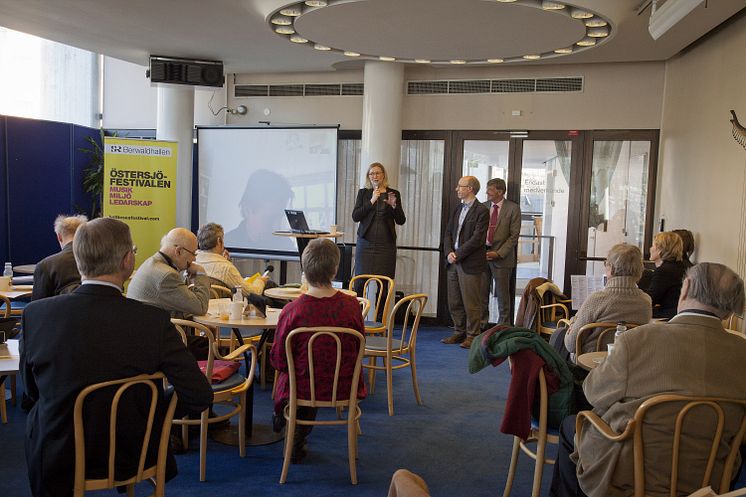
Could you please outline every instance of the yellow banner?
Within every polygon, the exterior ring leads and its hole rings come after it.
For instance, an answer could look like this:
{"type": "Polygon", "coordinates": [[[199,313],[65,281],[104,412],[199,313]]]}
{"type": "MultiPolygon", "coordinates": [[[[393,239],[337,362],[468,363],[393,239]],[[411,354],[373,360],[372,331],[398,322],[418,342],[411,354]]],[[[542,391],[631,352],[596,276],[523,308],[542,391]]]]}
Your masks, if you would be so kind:
{"type": "Polygon", "coordinates": [[[137,245],[136,268],[160,248],[160,239],[170,230],[175,227],[176,217],[176,195],[177,143],[172,142],[105,137],[105,144],[103,215],[121,220],[130,226],[134,243],[137,245]]]}

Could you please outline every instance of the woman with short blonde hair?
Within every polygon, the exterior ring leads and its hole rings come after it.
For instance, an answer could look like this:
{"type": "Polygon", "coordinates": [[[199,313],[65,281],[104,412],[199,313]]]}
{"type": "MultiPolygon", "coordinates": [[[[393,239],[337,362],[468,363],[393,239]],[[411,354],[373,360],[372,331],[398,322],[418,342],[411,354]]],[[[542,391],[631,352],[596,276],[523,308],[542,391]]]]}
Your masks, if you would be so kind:
{"type": "Polygon", "coordinates": [[[676,314],[682,283],[686,269],[682,261],[683,245],[681,237],[673,232],[661,232],[655,235],[650,251],[650,259],[656,266],[653,272],[648,286],[645,290],[651,297],[653,305],[653,318],[671,318],[676,314]]]}

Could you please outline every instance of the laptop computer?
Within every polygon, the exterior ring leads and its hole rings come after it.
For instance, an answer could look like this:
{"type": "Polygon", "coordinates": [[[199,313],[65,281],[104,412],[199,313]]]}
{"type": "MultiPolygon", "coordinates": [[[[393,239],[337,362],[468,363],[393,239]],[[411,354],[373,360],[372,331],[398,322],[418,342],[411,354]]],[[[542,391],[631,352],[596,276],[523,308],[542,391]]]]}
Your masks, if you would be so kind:
{"type": "Polygon", "coordinates": [[[317,230],[309,229],[308,224],[303,211],[299,210],[294,210],[284,209],[290,226],[291,232],[301,234],[315,234],[319,235],[324,234],[329,234],[329,231],[317,230]]]}

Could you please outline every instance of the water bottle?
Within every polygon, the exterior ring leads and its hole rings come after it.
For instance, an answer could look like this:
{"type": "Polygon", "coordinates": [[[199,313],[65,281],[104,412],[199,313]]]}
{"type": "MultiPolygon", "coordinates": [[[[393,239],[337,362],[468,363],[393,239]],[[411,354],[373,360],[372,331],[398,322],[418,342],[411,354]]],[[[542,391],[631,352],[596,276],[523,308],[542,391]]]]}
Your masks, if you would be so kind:
{"type": "Polygon", "coordinates": [[[615,334],[615,339],[621,335],[623,333],[627,331],[626,321],[619,321],[617,324],[615,334]]]}
{"type": "Polygon", "coordinates": [[[243,302],[243,295],[242,290],[240,286],[237,286],[233,295],[233,301],[236,302],[243,302]]]}
{"type": "Polygon", "coordinates": [[[3,276],[6,277],[13,277],[13,273],[12,264],[9,262],[5,262],[3,276]]]}

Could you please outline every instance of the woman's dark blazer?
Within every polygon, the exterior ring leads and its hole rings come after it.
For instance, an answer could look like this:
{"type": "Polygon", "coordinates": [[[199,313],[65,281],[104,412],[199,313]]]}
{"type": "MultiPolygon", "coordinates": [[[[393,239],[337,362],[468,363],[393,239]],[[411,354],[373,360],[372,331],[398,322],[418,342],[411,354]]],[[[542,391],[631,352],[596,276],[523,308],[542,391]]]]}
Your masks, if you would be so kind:
{"type": "Polygon", "coordinates": [[[643,290],[651,296],[653,307],[653,318],[671,318],[676,314],[682,283],[686,270],[685,265],[681,262],[666,260],[653,271],[648,288],[643,290]]]}
{"type": "MultiPolygon", "coordinates": [[[[358,192],[352,215],[353,222],[360,222],[357,233],[358,237],[365,238],[375,216],[376,206],[371,204],[373,189],[367,188],[361,188],[358,192]]],[[[405,223],[406,219],[402,206],[400,192],[392,188],[387,188],[387,190],[393,192],[396,198],[396,207],[392,209],[390,207],[385,210],[385,222],[390,231],[392,240],[396,240],[395,224],[402,225],[405,223]]],[[[378,202],[384,202],[387,194],[379,196],[378,202]]]]}

